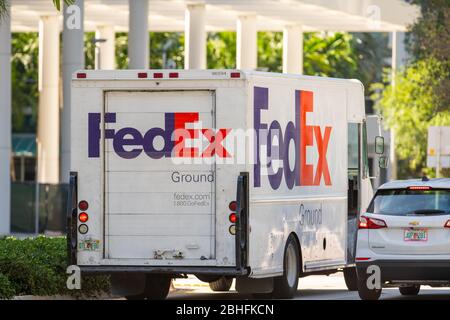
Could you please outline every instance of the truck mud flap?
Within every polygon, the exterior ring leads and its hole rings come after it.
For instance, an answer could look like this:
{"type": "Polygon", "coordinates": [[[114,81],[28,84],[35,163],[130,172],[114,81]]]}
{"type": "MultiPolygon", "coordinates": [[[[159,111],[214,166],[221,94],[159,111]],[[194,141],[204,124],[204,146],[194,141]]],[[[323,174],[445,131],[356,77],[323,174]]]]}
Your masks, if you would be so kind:
{"type": "Polygon", "coordinates": [[[242,271],[247,270],[248,254],[248,247],[249,225],[249,200],[248,172],[243,172],[238,176],[237,187],[237,194],[236,201],[237,199],[236,222],[236,233],[235,237],[236,243],[236,268],[242,271]]]}
{"type": "Polygon", "coordinates": [[[77,211],[78,197],[77,193],[78,181],[78,177],[76,172],[71,172],[70,175],[68,195],[67,208],[67,223],[66,227],[67,239],[68,261],[68,265],[76,265],[77,239],[77,211]]]}

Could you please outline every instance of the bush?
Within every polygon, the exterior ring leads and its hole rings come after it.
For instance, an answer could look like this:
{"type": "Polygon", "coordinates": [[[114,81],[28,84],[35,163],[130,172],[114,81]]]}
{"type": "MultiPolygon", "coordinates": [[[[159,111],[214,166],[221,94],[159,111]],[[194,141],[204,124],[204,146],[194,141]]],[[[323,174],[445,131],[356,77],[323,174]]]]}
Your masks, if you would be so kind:
{"type": "Polygon", "coordinates": [[[8,299],[12,298],[15,294],[14,287],[13,289],[12,285],[7,276],[1,273],[0,274],[0,299],[8,299]]]}
{"type": "MultiPolygon", "coordinates": [[[[67,276],[66,272],[67,264],[67,254],[66,239],[62,237],[49,238],[51,237],[38,236],[40,237],[20,240],[10,237],[0,240],[0,275],[4,274],[4,280],[0,279],[0,297],[2,297],[3,283],[10,283],[6,287],[12,289],[14,295],[48,295],[67,294],[79,297],[83,296],[88,297],[104,292],[108,293],[110,290],[109,278],[105,276],[82,276],[82,290],[68,290],[66,287],[67,276]]],[[[3,294],[5,298],[11,296],[11,292],[8,288],[3,294]]]]}

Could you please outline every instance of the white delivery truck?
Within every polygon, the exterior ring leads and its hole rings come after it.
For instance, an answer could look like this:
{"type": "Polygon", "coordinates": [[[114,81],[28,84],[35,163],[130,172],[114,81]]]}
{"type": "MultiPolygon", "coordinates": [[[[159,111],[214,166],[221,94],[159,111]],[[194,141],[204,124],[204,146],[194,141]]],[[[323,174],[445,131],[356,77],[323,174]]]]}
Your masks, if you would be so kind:
{"type": "Polygon", "coordinates": [[[315,274],[328,274],[343,270],[349,289],[356,290],[356,273],[354,267],[357,215],[368,206],[373,192],[368,174],[366,122],[363,86],[359,81],[235,70],[118,70],[112,71],[80,71],[74,74],[72,87],[70,207],[68,214],[68,241],[71,263],[79,266],[83,273],[105,273],[111,275],[113,291],[131,298],[165,298],[172,279],[190,274],[210,283],[212,290],[228,290],[234,278],[237,291],[283,298],[293,297],[300,277],[315,274]]]}

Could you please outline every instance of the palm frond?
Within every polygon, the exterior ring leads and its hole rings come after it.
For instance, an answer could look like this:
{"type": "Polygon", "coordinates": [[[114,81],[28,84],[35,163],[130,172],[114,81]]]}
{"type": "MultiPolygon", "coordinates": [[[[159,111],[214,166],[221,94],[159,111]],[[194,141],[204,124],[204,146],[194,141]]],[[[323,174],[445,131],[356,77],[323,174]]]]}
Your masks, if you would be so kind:
{"type": "MultiPolygon", "coordinates": [[[[52,0],[55,7],[59,12],[61,9],[61,0],[52,0]]],[[[64,2],[68,5],[72,5],[74,2],[74,0],[64,0],[64,2]]]]}
{"type": "Polygon", "coordinates": [[[0,0],[0,21],[8,14],[8,10],[9,4],[7,0],[0,0]]]}

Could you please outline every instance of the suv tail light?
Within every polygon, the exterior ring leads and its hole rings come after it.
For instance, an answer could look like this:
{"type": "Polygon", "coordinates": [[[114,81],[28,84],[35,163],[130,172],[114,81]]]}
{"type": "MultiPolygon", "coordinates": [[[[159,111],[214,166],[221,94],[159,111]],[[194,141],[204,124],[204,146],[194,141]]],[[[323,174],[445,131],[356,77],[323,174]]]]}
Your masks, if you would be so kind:
{"type": "Polygon", "coordinates": [[[411,186],[407,188],[410,190],[429,190],[433,189],[429,186],[411,186]]]}
{"type": "Polygon", "coordinates": [[[449,220],[445,223],[444,228],[450,228],[450,220],[449,220]]]}
{"type": "Polygon", "coordinates": [[[365,216],[361,216],[359,220],[359,223],[358,228],[361,229],[376,229],[387,228],[387,226],[386,222],[380,219],[370,218],[365,216]]]}

